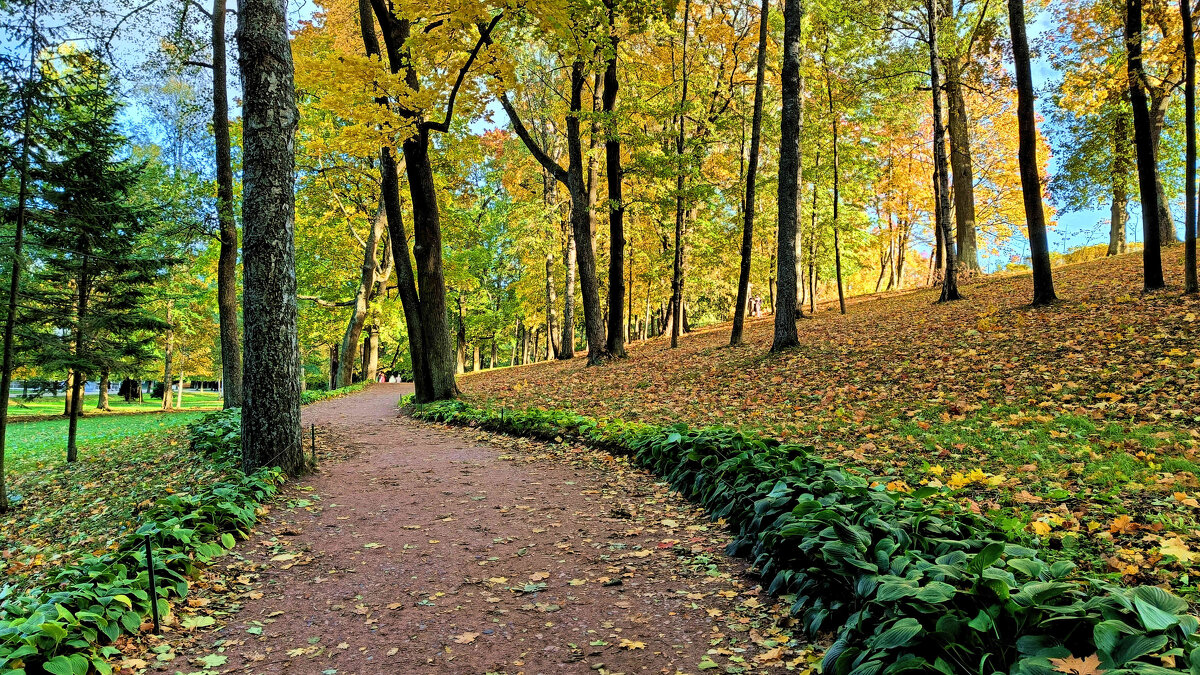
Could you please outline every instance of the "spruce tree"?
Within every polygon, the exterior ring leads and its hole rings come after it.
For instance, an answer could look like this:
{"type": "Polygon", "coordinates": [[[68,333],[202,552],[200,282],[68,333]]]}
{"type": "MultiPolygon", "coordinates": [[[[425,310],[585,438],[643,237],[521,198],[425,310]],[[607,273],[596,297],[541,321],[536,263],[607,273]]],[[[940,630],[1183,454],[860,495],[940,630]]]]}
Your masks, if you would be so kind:
{"type": "MultiPolygon", "coordinates": [[[[31,310],[22,335],[31,351],[30,359],[45,370],[71,374],[73,399],[80,402],[85,380],[117,365],[149,359],[154,331],[162,327],[145,306],[146,293],[163,268],[163,259],[140,253],[139,241],[154,222],[154,207],[140,198],[139,184],[145,174],[145,165],[124,157],[129,141],[117,131],[114,84],[104,63],[90,53],[62,49],[48,67],[59,71],[49,78],[57,104],[46,113],[46,124],[56,132],[47,135],[46,160],[35,172],[38,204],[28,225],[33,270],[26,294],[31,310]]],[[[77,459],[76,436],[81,404],[69,408],[67,462],[77,459]]]]}

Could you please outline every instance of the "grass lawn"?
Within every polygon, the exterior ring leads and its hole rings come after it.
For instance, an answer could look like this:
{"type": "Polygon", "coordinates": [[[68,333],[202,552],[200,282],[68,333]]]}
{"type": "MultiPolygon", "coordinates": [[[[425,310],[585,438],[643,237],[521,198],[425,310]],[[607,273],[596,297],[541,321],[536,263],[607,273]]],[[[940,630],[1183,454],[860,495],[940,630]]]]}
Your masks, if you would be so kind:
{"type": "MultiPolygon", "coordinates": [[[[831,302],[799,324],[800,347],[778,354],[769,353],[773,318],[747,320],[746,345],[729,348],[727,324],[688,335],[674,351],[664,338],[631,345],[628,359],[588,368],[583,359],[488,371],[462,378],[460,385],[475,404],[572,409],[588,415],[663,424],[728,425],[808,445],[899,491],[930,483],[950,485],[959,497],[1009,527],[1025,529],[1090,569],[1130,582],[1166,583],[1196,599],[1193,564],[1200,563],[1200,320],[1200,297],[1181,297],[1179,288],[1142,296],[1139,253],[1055,269],[1055,282],[1061,301],[1049,308],[1030,309],[1031,283],[1028,275],[984,279],[963,286],[966,300],[938,305],[935,289],[852,299],[844,317],[831,302]]],[[[1173,284],[1182,278],[1182,246],[1165,250],[1164,271],[1173,284]]]]}
{"type": "MultiPolygon", "coordinates": [[[[155,411],[161,409],[161,399],[152,399],[148,397],[141,403],[135,401],[127,403],[120,397],[110,394],[109,401],[111,413],[97,410],[98,394],[85,395],[84,415],[98,415],[119,413],[155,411]]],[[[13,417],[49,415],[62,415],[65,403],[64,399],[61,395],[57,397],[46,396],[30,401],[21,401],[16,398],[10,399],[9,415],[13,417]]],[[[221,406],[221,394],[212,391],[194,392],[185,388],[183,396],[183,408],[191,410],[218,410],[221,406]]]]}
{"type": "Polygon", "coordinates": [[[166,414],[96,416],[79,421],[79,461],[72,465],[65,464],[66,419],[11,424],[8,429],[7,476],[10,494],[17,499],[12,512],[0,517],[0,586],[11,584],[23,589],[43,582],[59,568],[86,552],[100,552],[115,545],[125,533],[141,525],[138,513],[166,494],[190,491],[216,480],[220,475],[203,464],[188,448],[184,427],[202,415],[198,411],[166,414]]]}

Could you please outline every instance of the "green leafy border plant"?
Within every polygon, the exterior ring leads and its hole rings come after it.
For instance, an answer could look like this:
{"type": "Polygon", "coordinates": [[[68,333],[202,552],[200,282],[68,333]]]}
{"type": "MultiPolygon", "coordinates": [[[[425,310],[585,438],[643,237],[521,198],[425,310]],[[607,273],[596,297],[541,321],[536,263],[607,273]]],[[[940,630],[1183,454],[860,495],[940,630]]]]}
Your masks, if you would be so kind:
{"type": "Polygon", "coordinates": [[[371,385],[373,382],[361,382],[344,387],[331,390],[305,390],[301,395],[301,401],[302,405],[310,404],[318,401],[343,397],[361,391],[371,385]]]}
{"type": "Polygon", "coordinates": [[[922,488],[912,492],[890,491],[799,445],[789,445],[724,428],[655,427],[638,423],[606,422],[562,410],[495,410],[478,408],[459,400],[413,407],[416,418],[547,439],[570,435],[596,447],[627,455],[727,523],[736,535],[728,552],[752,558],[771,592],[790,598],[793,612],[809,635],[831,630],[835,637],[823,660],[823,673],[869,675],[907,672],[1049,674],[1058,672],[1052,660],[1097,654],[1101,668],[1110,673],[1200,673],[1200,624],[1185,601],[1158,587],[1125,588],[1082,575],[1070,561],[1047,562],[1011,532],[957,504],[947,488],[922,488]]]}
{"type": "Polygon", "coordinates": [[[150,611],[152,598],[157,602],[160,615],[167,616],[173,602],[187,597],[190,582],[201,566],[226,553],[240,539],[245,539],[256,521],[260,505],[277,491],[284,478],[278,468],[266,468],[248,475],[240,470],[240,410],[234,409],[208,414],[189,428],[193,449],[226,471],[227,478],[196,494],[177,494],[162,498],[147,513],[145,522],[114,551],[97,556],[87,555],[78,563],[60,571],[49,585],[19,597],[9,597],[11,589],[0,590],[0,673],[7,675],[46,672],[56,675],[84,675],[93,671],[106,675],[113,671],[105,659],[120,653],[112,644],[122,633],[137,634],[150,611]],[[156,588],[150,588],[144,550],[144,537],[151,536],[156,575],[156,588]]]}

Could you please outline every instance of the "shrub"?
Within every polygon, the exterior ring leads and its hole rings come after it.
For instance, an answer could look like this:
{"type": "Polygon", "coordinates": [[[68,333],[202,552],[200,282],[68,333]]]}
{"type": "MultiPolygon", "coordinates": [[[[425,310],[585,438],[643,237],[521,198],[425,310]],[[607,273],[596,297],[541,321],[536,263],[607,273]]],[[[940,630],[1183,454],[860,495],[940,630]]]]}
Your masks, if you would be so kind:
{"type": "Polygon", "coordinates": [[[823,672],[854,675],[904,672],[1049,674],[1056,672],[1051,659],[1097,654],[1102,669],[1115,673],[1180,673],[1162,664],[1184,663],[1193,675],[1200,675],[1199,623],[1185,601],[1157,587],[1124,588],[1081,575],[1070,561],[1047,562],[1015,534],[960,506],[945,487],[892,491],[816,454],[812,449],[721,428],[695,429],[600,421],[564,411],[478,409],[459,401],[426,404],[413,410],[415,417],[543,438],[572,435],[598,447],[625,454],[727,523],[735,535],[728,552],[752,558],[770,592],[790,598],[792,612],[807,633],[832,632],[835,637],[823,660],[823,672]]]}
{"type": "Polygon", "coordinates": [[[372,382],[361,382],[344,387],[331,390],[316,390],[310,389],[303,392],[301,400],[302,405],[306,405],[317,401],[329,399],[338,398],[361,391],[370,385],[372,382]]]}

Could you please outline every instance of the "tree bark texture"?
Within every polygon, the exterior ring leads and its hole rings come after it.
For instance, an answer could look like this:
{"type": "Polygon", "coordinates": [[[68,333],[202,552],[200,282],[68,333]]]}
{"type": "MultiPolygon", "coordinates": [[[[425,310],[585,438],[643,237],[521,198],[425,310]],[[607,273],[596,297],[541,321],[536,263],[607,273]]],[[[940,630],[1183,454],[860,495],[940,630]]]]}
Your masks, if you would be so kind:
{"type": "Polygon", "coordinates": [[[243,271],[244,375],[243,379],[242,434],[243,463],[246,469],[277,465],[287,474],[295,474],[305,466],[300,429],[301,372],[298,340],[294,232],[294,135],[298,122],[285,0],[239,0],[238,42],[243,95],[243,271]]]}
{"type": "Polygon", "coordinates": [[[777,201],[778,208],[777,279],[774,332],[771,350],[776,352],[798,345],[796,305],[798,296],[797,280],[791,270],[795,270],[798,223],[797,190],[799,176],[801,119],[800,100],[800,67],[803,12],[799,0],[786,0],[784,7],[784,32],[781,83],[782,106],[777,201]]]}

